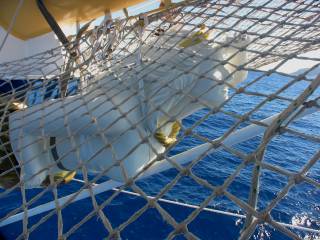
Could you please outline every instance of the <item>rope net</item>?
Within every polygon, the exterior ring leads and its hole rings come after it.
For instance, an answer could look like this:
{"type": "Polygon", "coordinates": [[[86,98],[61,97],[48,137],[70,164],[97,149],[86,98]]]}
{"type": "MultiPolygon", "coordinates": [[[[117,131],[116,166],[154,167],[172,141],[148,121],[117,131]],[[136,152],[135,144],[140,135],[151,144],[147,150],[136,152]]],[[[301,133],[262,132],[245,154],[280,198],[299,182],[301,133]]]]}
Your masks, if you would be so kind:
{"type": "Polygon", "coordinates": [[[15,233],[10,237],[20,239],[32,238],[40,227],[47,228],[50,221],[55,223],[56,238],[65,239],[76,235],[89,221],[96,218],[108,239],[132,238],[134,233],[127,230],[148,213],[152,212],[164,230],[158,238],[172,239],[179,236],[189,239],[202,238],[201,227],[194,225],[204,212],[218,209],[241,220],[237,228],[240,240],[258,236],[265,227],[294,239],[315,239],[319,236],[319,159],[320,155],[319,92],[320,77],[316,74],[320,64],[319,55],[309,53],[320,48],[320,4],[316,1],[270,1],[247,0],[243,1],[191,1],[175,4],[163,11],[117,20],[106,20],[92,30],[80,31],[69,46],[63,46],[26,58],[0,65],[0,78],[5,92],[1,94],[1,160],[0,169],[1,201],[8,203],[1,213],[1,229],[15,225],[15,233]],[[131,194],[127,204],[135,198],[144,200],[140,207],[120,208],[115,214],[126,210],[126,218],[114,220],[107,209],[119,203],[122,194],[131,194]],[[292,59],[313,62],[313,67],[292,74],[280,72],[281,67],[292,63],[292,59]],[[79,218],[69,215],[77,204],[83,206],[83,201],[92,208],[79,218]],[[164,203],[178,204],[188,208],[182,219],[164,203]],[[302,220],[304,211],[310,213],[309,225],[302,220]],[[293,206],[287,201],[296,197],[300,200],[293,206]],[[282,208],[289,209],[284,216],[279,216],[282,208]],[[307,148],[300,147],[303,142],[307,148]]]}

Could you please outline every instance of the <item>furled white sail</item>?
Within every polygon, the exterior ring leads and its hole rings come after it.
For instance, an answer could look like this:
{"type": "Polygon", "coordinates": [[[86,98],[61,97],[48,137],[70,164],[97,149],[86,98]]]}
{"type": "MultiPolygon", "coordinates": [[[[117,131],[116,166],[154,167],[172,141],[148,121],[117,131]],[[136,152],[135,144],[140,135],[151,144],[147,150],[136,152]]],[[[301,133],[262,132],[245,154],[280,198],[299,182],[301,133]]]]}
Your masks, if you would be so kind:
{"type": "MultiPolygon", "coordinates": [[[[245,79],[246,73],[239,75],[232,75],[232,66],[236,67],[247,61],[245,52],[238,54],[232,45],[226,48],[219,48],[208,45],[207,39],[195,45],[182,49],[179,45],[168,53],[166,45],[178,44],[182,40],[188,36],[188,32],[184,30],[175,35],[175,28],[157,39],[157,45],[162,47],[150,49],[149,44],[155,44],[148,41],[142,48],[143,58],[141,64],[137,64],[135,53],[127,59],[128,64],[133,63],[132,70],[122,75],[123,65],[114,65],[109,72],[97,78],[85,93],[56,100],[51,100],[15,113],[10,116],[10,137],[14,152],[18,161],[24,165],[24,170],[21,176],[25,181],[28,188],[39,187],[47,176],[63,170],[76,169],[84,162],[89,172],[93,173],[106,171],[106,175],[115,180],[123,181],[133,176],[144,166],[165,150],[153,135],[159,128],[164,134],[168,135],[174,121],[182,119],[199,109],[206,107],[216,108],[228,97],[227,93],[228,89],[226,82],[231,83],[240,82],[245,79]],[[230,55],[232,61],[230,66],[222,66],[219,62],[230,59],[230,55]],[[76,144],[79,151],[72,151],[76,144]],[[193,73],[187,74],[188,69],[193,73]],[[120,75],[115,79],[114,74],[120,75]],[[203,58],[209,59],[203,62],[203,58]],[[198,98],[198,102],[193,101],[198,98]]],[[[233,40],[236,47],[246,46],[247,38],[233,40]]]]}

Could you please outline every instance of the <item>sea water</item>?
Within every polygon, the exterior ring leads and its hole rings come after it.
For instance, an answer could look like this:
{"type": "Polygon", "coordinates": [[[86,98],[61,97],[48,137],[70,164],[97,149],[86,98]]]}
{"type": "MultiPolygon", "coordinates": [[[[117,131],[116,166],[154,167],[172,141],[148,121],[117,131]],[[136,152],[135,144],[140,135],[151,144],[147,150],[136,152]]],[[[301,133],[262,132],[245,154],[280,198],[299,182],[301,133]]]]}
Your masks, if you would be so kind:
{"type": "MultiPolygon", "coordinates": [[[[306,183],[302,183],[293,187],[285,198],[281,200],[271,212],[271,216],[278,221],[320,230],[320,190],[306,183]]],[[[320,143],[307,140],[288,133],[273,138],[267,148],[264,161],[296,173],[320,148],[320,143]]],[[[109,234],[96,213],[90,217],[85,217],[94,210],[91,198],[89,198],[70,205],[62,210],[64,233],[74,228],[75,232],[68,237],[72,239],[103,239],[109,234]],[[85,222],[80,227],[74,227],[80,221],[85,222]]],[[[237,239],[245,220],[238,217],[233,217],[202,210],[188,226],[188,230],[201,239],[237,239]]],[[[254,109],[256,105],[264,100],[263,94],[267,95],[273,93],[293,79],[279,74],[273,74],[265,77],[246,88],[248,92],[257,92],[262,94],[251,95],[243,94],[237,95],[222,109],[228,112],[243,114],[254,109]]],[[[214,186],[223,184],[224,180],[233,173],[242,160],[223,149],[207,156],[196,164],[192,169],[193,174],[205,180],[214,186]]],[[[154,208],[149,208],[132,223],[121,231],[121,239],[165,239],[174,228],[163,219],[159,212],[154,208]]],[[[144,207],[147,201],[143,198],[120,192],[103,210],[113,227],[116,228],[129,219],[135,212],[144,207]]],[[[211,190],[199,184],[189,177],[184,176],[164,194],[163,198],[190,204],[199,205],[211,195],[211,190]]],[[[277,195],[288,181],[286,177],[270,171],[262,170],[258,206],[258,210],[263,210],[277,195]]],[[[208,119],[194,129],[195,133],[212,140],[222,135],[237,121],[234,117],[221,113],[211,114],[208,119]]],[[[30,239],[57,239],[57,217],[55,213],[42,223],[48,212],[28,219],[28,228],[38,225],[30,234],[30,239]]],[[[174,168],[137,182],[137,186],[150,196],[155,196],[179,173],[174,168]]],[[[250,187],[252,167],[248,166],[242,170],[227,190],[243,201],[247,201],[250,187]]],[[[316,112],[292,123],[289,128],[320,137],[320,113],[316,112]]],[[[280,112],[288,106],[289,102],[282,100],[274,100],[267,103],[251,115],[251,120],[260,120],[280,112]]],[[[1,199],[0,216],[4,216],[9,212],[21,206],[22,202],[20,190],[15,190],[1,199]]],[[[174,218],[177,223],[184,221],[194,209],[167,203],[159,202],[160,207],[174,218]]],[[[227,198],[221,196],[211,200],[207,207],[236,213],[245,214],[241,208],[227,198]]],[[[287,236],[267,225],[259,225],[251,239],[289,239],[287,236]]],[[[169,154],[174,155],[203,143],[195,137],[185,137],[169,154]]],[[[0,228],[1,234],[6,239],[14,239],[22,233],[22,221],[0,228]]],[[[289,98],[296,98],[310,82],[306,81],[299,81],[278,95],[289,98]]],[[[260,143],[262,136],[258,136],[235,146],[237,150],[247,154],[253,152],[260,143]]],[[[76,182],[72,182],[59,188],[59,196],[65,196],[78,190],[83,184],[76,182]]],[[[183,126],[187,128],[191,126],[207,113],[208,109],[204,109],[183,120],[183,126]]],[[[320,165],[319,160],[309,172],[308,176],[316,181],[320,182],[320,165]]],[[[28,208],[53,200],[53,193],[49,190],[28,208]]],[[[115,192],[109,191],[95,196],[97,203],[101,204],[115,192]]],[[[294,230],[296,234],[307,239],[320,239],[319,235],[294,230]]],[[[250,72],[244,86],[263,74],[258,72],[250,72]]],[[[27,190],[28,200],[40,193],[41,189],[27,190]]],[[[320,96],[319,88],[309,99],[313,99],[320,96]]],[[[174,239],[185,239],[181,234],[174,239]]],[[[97,182],[104,182],[107,178],[102,178],[97,182]]],[[[243,127],[250,124],[246,122],[239,127],[243,127]]],[[[38,101],[39,97],[32,100],[38,101]]]]}

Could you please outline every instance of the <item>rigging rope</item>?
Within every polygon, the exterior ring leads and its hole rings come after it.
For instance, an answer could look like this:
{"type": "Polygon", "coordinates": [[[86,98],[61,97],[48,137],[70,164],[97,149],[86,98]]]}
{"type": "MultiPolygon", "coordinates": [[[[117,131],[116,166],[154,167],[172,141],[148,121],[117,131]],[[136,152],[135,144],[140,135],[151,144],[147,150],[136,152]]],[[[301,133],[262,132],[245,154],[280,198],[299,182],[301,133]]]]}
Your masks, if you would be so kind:
{"type": "Polygon", "coordinates": [[[17,17],[22,6],[24,2],[24,0],[19,0],[19,2],[15,10],[14,15],[13,15],[10,23],[3,40],[2,41],[0,47],[0,54],[2,50],[7,40],[7,39],[12,31],[13,28],[17,17]]]}
{"type": "MultiPolygon", "coordinates": [[[[8,207],[0,220],[0,227],[22,220],[23,229],[15,237],[19,239],[26,238],[53,215],[57,215],[57,238],[68,238],[93,217],[97,216],[107,231],[109,239],[120,238],[127,228],[152,207],[171,228],[166,238],[171,239],[181,234],[190,239],[199,238],[189,227],[202,211],[212,211],[243,218],[245,216],[212,209],[208,206],[222,196],[234,204],[245,213],[246,222],[239,239],[249,239],[260,224],[266,224],[294,239],[305,237],[300,231],[308,231],[318,236],[320,230],[280,222],[273,211],[295,187],[301,192],[299,183],[304,183],[317,191],[320,186],[314,173],[320,157],[318,127],[310,114],[318,114],[320,77],[315,74],[320,65],[319,56],[302,56],[301,54],[320,48],[319,5],[312,1],[300,3],[287,1],[196,1],[173,4],[160,11],[152,11],[142,19],[136,16],[120,20],[106,20],[93,30],[83,30],[71,43],[78,56],[77,60],[64,62],[59,60],[68,58],[69,54],[60,47],[17,61],[0,64],[0,79],[11,86],[11,82],[32,75],[41,76],[20,92],[14,89],[1,95],[2,100],[1,139],[1,150],[11,147],[10,151],[0,151],[0,167],[13,159],[17,162],[1,169],[0,180],[4,182],[0,197],[5,200],[13,197],[22,201],[18,207],[8,207]],[[116,200],[121,192],[135,195],[145,200],[145,204],[117,226],[104,209],[116,200]],[[295,169],[277,159],[270,161],[270,148],[276,143],[276,150],[282,158],[281,142],[295,143],[299,140],[308,142],[306,153],[300,156],[297,149],[292,148],[292,156],[301,158],[295,169]],[[206,190],[198,205],[164,199],[167,192],[182,191],[187,178],[190,191],[206,190]],[[78,221],[70,223],[65,210],[69,205],[85,198],[92,203],[92,210],[78,221]],[[314,67],[296,74],[280,73],[278,69],[292,59],[314,61],[314,67]],[[256,204],[268,186],[264,184],[265,175],[282,183],[277,192],[260,210],[256,204]],[[159,202],[181,205],[193,209],[184,220],[178,221],[173,213],[164,208],[159,202]],[[154,182],[154,193],[144,186],[152,176],[162,172],[165,181],[154,182]],[[238,178],[248,190],[249,200],[233,189],[238,178]],[[220,176],[218,151],[227,154],[222,165],[231,168],[220,176]],[[8,108],[18,99],[25,106],[14,113],[8,108]],[[296,125],[297,121],[304,121],[317,130],[311,132],[296,125]],[[52,201],[35,206],[49,191],[53,193],[52,201]],[[83,184],[72,194],[60,197],[69,190],[74,191],[74,181],[83,184]],[[21,171],[13,183],[9,182],[9,173],[21,171]],[[180,152],[183,144],[191,148],[172,157],[172,150],[180,152]],[[30,217],[43,214],[32,226],[29,222],[30,217]],[[253,152],[242,150],[240,143],[246,144],[253,152]],[[113,180],[98,184],[106,175],[113,180]],[[268,71],[259,68],[273,62],[268,71]],[[109,192],[97,201],[97,194],[109,192]],[[163,171],[174,168],[172,176],[163,171]],[[219,185],[211,181],[214,176],[219,180],[219,185]],[[88,83],[78,88],[80,80],[88,83]],[[73,179],[77,173],[83,180],[73,179]],[[67,229],[63,225],[67,221],[71,227],[67,229]],[[42,188],[32,192],[29,188],[42,188]],[[63,85],[58,96],[59,85],[63,85]],[[242,178],[244,173],[251,177],[242,178]]],[[[300,203],[311,210],[312,203],[303,197],[300,203]]]]}

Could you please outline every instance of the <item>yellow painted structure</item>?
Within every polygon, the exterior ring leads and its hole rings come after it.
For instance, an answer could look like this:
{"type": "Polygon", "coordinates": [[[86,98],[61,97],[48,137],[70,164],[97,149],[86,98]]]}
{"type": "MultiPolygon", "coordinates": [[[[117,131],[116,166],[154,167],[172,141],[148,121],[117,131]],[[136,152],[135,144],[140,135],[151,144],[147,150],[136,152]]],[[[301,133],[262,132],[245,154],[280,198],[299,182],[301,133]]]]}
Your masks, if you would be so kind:
{"type": "MultiPolygon", "coordinates": [[[[83,22],[102,16],[107,11],[114,12],[143,2],[146,0],[44,0],[44,3],[49,11],[59,24],[73,24],[76,22],[83,22]]],[[[20,10],[13,28],[11,34],[23,40],[26,40],[52,31],[37,6],[36,0],[24,0],[23,4],[20,10]]],[[[0,25],[7,30],[20,0],[0,0],[0,25]]]]}

